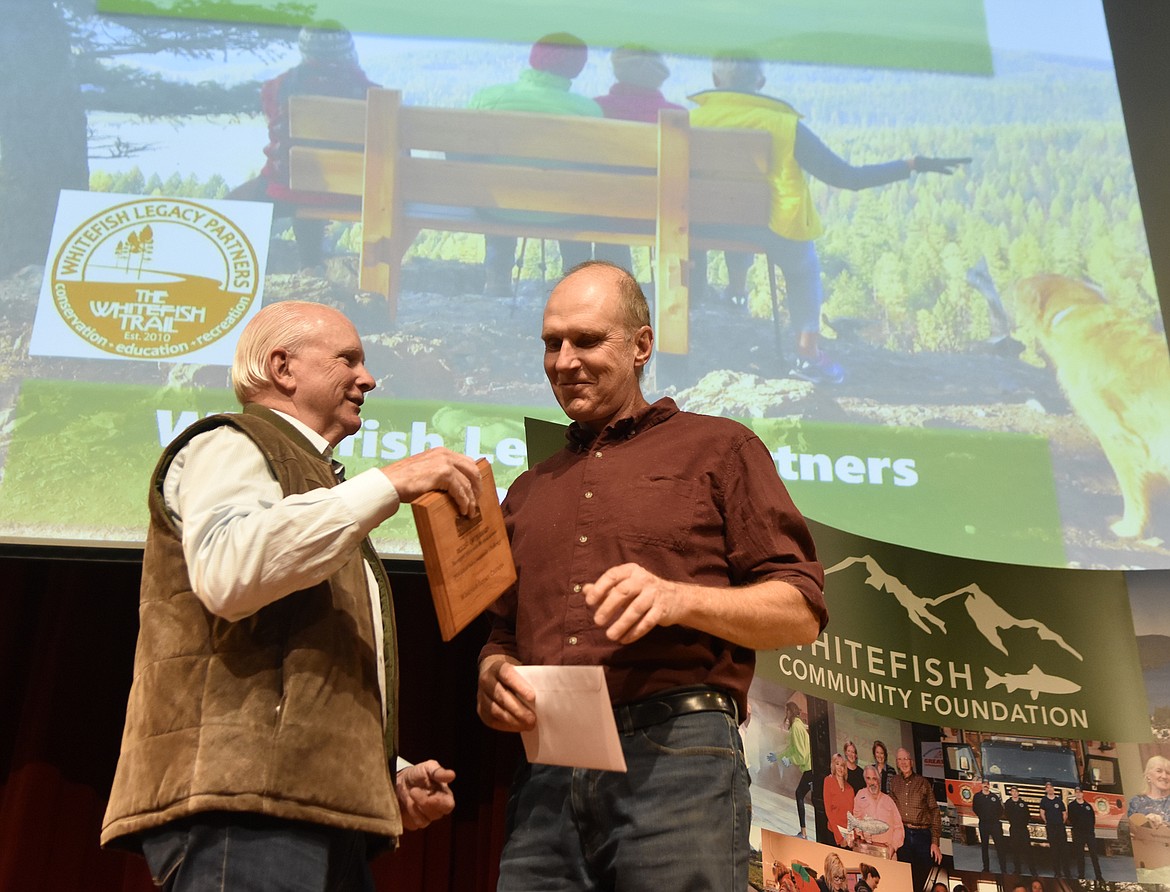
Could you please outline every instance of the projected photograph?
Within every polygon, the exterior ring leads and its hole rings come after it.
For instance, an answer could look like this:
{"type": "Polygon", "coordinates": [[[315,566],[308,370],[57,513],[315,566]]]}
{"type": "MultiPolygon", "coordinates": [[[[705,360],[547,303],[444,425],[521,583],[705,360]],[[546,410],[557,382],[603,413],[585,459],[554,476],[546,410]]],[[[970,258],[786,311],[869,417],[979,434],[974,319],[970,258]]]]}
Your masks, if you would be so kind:
{"type": "Polygon", "coordinates": [[[803,861],[820,871],[822,861],[833,852],[855,866],[860,862],[877,864],[884,882],[888,867],[895,888],[920,888],[927,874],[951,868],[951,840],[939,783],[942,776],[938,729],[866,714],[757,678],[751,686],[749,704],[750,720],[742,730],[752,779],[753,831],[762,833],[765,868],[778,857],[769,853],[768,840],[778,836],[804,848],[803,861]],[[889,794],[897,758],[910,758],[917,790],[928,790],[913,816],[934,828],[908,830],[896,800],[889,794]],[[941,868],[932,861],[929,847],[936,839],[941,859],[941,868]],[[909,884],[912,864],[916,882],[909,884]]]}
{"type": "MultiPolygon", "coordinates": [[[[337,450],[354,472],[440,444],[491,460],[501,492],[525,466],[524,418],[565,421],[543,377],[540,329],[543,300],[566,268],[591,257],[631,267],[652,303],[658,350],[644,383],[648,398],[670,395],[685,409],[740,418],[761,434],[802,513],[837,529],[939,553],[1044,567],[1170,568],[1170,361],[1103,13],[1098,1],[905,3],[864,14],[856,4],[767,3],[746,22],[706,26],[698,6],[683,3],[670,27],[655,29],[650,10],[617,22],[553,3],[539,21],[476,32],[485,17],[404,34],[330,8],[224,13],[113,1],[48,5],[26,13],[27,55],[0,62],[29,86],[0,107],[5,123],[53,109],[6,141],[0,164],[0,196],[8,213],[0,250],[0,542],[139,545],[146,525],[145,482],[162,446],[198,416],[235,408],[226,368],[240,327],[265,303],[293,298],[330,303],[356,322],[379,387],[366,402],[364,428],[337,450]]],[[[400,512],[373,536],[384,555],[419,554],[409,512],[400,512]]]]}
{"type": "Polygon", "coordinates": [[[1163,615],[1167,591],[1170,590],[1170,572],[1128,573],[1126,577],[1144,685],[1147,696],[1152,736],[1160,742],[1170,742],[1170,625],[1163,615]]]}

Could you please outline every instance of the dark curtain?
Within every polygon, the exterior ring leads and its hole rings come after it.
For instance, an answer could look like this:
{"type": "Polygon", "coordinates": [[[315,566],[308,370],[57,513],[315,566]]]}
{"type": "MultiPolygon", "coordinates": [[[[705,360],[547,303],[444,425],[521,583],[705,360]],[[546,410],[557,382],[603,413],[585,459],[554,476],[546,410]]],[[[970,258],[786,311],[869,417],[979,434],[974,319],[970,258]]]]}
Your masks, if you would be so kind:
{"type": "MultiPolygon", "coordinates": [[[[27,892],[145,892],[153,888],[141,857],[98,848],[98,834],[117,758],[137,631],[137,594],[141,565],[137,560],[0,557],[0,841],[0,889],[27,892]]],[[[402,669],[400,746],[406,758],[416,761],[434,756],[457,772],[455,813],[424,831],[407,834],[399,850],[379,857],[373,865],[379,889],[396,891],[495,890],[507,785],[521,752],[518,740],[486,730],[474,713],[476,655],[486,632],[477,622],[446,644],[440,638],[424,576],[411,564],[387,562],[395,592],[402,669]]]]}

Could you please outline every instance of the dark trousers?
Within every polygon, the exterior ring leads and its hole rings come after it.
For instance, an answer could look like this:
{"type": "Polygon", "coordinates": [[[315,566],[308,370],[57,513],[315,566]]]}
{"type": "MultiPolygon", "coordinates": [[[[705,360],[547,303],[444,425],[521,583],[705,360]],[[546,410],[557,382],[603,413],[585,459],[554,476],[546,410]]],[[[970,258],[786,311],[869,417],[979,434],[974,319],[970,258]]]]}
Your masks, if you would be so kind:
{"type": "Polygon", "coordinates": [[[1005,851],[1005,842],[1000,823],[997,821],[990,824],[979,823],[979,833],[981,845],[982,863],[983,872],[990,872],[989,849],[989,843],[994,843],[999,872],[1003,874],[1007,869],[1007,857],[1005,851]]]}
{"type": "Polygon", "coordinates": [[[805,797],[811,792],[813,783],[813,772],[811,770],[803,772],[795,792],[797,810],[799,826],[802,831],[806,829],[805,797]]]}
{"type": "Polygon", "coordinates": [[[1065,825],[1061,824],[1057,826],[1050,825],[1046,826],[1046,834],[1051,852],[1054,875],[1058,877],[1066,877],[1070,876],[1068,846],[1065,825]]]}
{"type": "Polygon", "coordinates": [[[1023,874],[1023,863],[1026,858],[1029,873],[1034,874],[1038,872],[1036,866],[1035,856],[1029,835],[1026,830],[1023,834],[1015,833],[1011,835],[1010,842],[1016,874],[1023,874]]]}
{"type": "Polygon", "coordinates": [[[1085,875],[1084,852],[1087,847],[1093,867],[1095,880],[1103,880],[1097,852],[1097,846],[1095,836],[1074,833],[1073,840],[1073,846],[1075,853],[1078,879],[1084,879],[1085,875]]]}
{"type": "Polygon", "coordinates": [[[914,828],[906,826],[904,844],[898,849],[898,861],[911,863],[913,887],[916,890],[924,888],[925,881],[934,862],[931,856],[931,847],[932,837],[930,828],[914,828]]]}

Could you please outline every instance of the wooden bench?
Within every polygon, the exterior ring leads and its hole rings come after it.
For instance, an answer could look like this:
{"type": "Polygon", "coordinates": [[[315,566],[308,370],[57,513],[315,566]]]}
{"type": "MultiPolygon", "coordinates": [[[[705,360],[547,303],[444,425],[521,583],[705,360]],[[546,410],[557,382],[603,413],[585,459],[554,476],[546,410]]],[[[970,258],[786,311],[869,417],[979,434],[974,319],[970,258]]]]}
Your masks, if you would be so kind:
{"type": "MultiPolygon", "coordinates": [[[[366,101],[307,96],[290,99],[290,183],[294,189],[334,195],[334,203],[301,207],[299,215],[362,222],[360,288],[385,294],[393,314],[396,308],[402,258],[419,232],[425,229],[651,247],[653,259],[655,327],[659,352],[688,353],[690,251],[693,246],[763,251],[752,241],[708,243],[694,235],[697,225],[726,224],[767,229],[770,206],[768,179],[771,151],[769,134],[756,131],[691,128],[686,111],[663,111],[657,124],[579,117],[403,105],[399,91],[374,88],[366,101]],[[537,220],[508,218],[502,211],[545,215],[537,220]]],[[[773,319],[778,314],[773,286],[773,319]]]]}

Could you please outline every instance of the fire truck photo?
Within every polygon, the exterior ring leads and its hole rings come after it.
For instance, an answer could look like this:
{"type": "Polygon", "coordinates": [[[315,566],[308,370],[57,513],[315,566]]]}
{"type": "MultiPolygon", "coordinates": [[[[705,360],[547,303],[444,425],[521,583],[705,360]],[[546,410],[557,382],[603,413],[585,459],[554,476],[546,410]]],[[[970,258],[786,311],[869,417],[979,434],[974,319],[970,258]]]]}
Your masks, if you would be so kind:
{"type": "Polygon", "coordinates": [[[955,841],[970,845],[977,843],[977,819],[972,808],[973,799],[983,780],[988,781],[992,792],[1007,800],[1009,787],[1017,786],[1021,800],[1026,801],[1032,821],[1028,829],[1033,843],[1047,845],[1045,825],[1038,803],[1045,794],[1045,784],[1051,782],[1057,794],[1066,804],[1074,799],[1076,786],[1081,785],[1085,801],[1094,807],[1097,838],[1102,851],[1111,854],[1127,854],[1131,852],[1126,816],[1126,802],[1122,794],[1120,759],[1112,743],[1106,742],[1048,738],[1035,738],[943,728],[944,773],[947,802],[954,810],[953,832],[955,841]]]}

